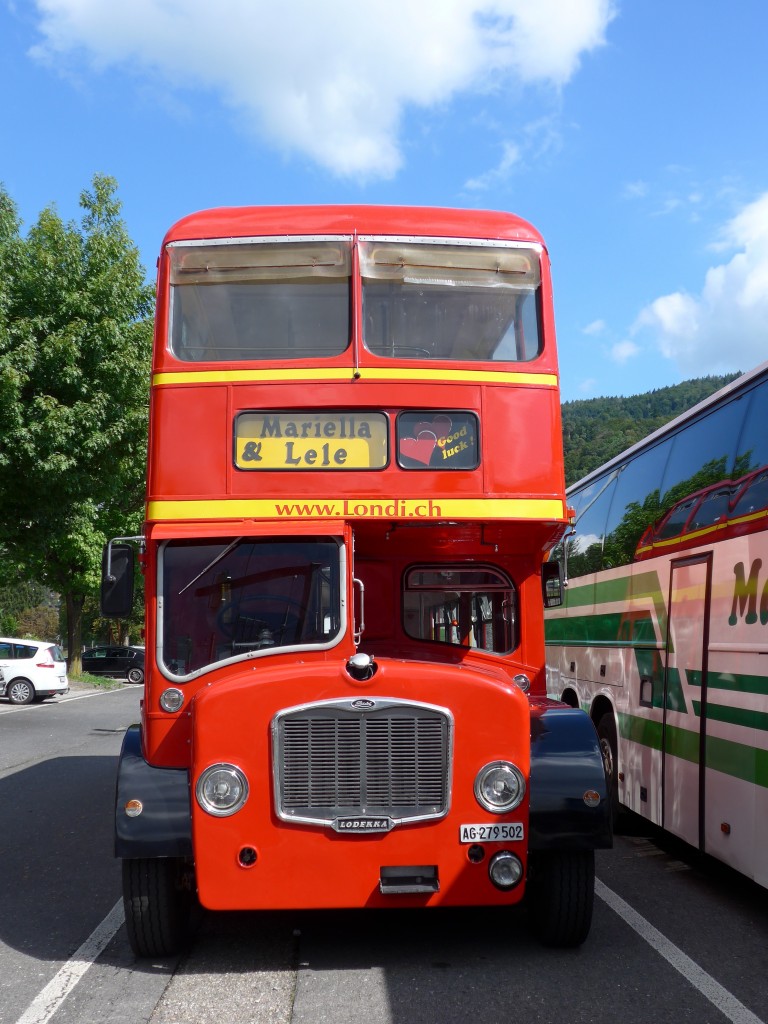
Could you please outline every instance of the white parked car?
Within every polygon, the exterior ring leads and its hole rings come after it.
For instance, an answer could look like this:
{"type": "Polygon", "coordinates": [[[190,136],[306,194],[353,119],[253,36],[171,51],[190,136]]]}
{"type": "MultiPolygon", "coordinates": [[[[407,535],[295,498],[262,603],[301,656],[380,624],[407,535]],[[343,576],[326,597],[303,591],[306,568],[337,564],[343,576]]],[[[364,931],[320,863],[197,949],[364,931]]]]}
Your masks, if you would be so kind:
{"type": "Polygon", "coordinates": [[[23,705],[58,694],[66,694],[69,689],[65,657],[60,647],[53,643],[42,641],[0,637],[0,696],[4,696],[13,704],[23,705]]]}

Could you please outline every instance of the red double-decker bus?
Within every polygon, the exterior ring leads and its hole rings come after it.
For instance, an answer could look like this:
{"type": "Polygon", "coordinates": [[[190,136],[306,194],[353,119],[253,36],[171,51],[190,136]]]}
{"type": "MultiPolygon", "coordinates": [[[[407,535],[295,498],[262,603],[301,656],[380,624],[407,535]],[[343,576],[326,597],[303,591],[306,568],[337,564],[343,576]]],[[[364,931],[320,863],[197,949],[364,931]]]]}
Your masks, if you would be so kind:
{"type": "Polygon", "coordinates": [[[162,955],[180,946],[193,895],[208,909],[354,908],[515,905],[526,896],[533,928],[548,943],[577,944],[587,936],[591,920],[595,849],[611,842],[603,763],[589,717],[545,697],[543,604],[560,600],[559,568],[546,557],[567,526],[549,260],[540,234],[517,216],[488,212],[359,206],[219,209],[188,216],[169,230],[160,253],[152,382],[146,523],[141,538],[120,538],[105,550],[104,612],[119,613],[130,593],[134,542],[140,546],[146,591],[146,682],[140,725],[128,731],[119,764],[115,852],[122,858],[127,931],[138,955],[162,955]]]}

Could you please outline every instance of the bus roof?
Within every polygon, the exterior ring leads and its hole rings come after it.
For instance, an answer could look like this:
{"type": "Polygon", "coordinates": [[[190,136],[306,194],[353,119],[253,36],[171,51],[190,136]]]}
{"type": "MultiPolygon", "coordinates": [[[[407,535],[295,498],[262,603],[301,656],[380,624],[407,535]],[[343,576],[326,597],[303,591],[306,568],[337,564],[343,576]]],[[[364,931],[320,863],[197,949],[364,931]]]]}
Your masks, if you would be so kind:
{"type": "Polygon", "coordinates": [[[164,243],[197,239],[294,235],[329,234],[413,235],[454,238],[500,239],[544,245],[541,235],[530,223],[510,213],[479,210],[418,207],[360,205],[223,207],[200,211],[184,217],[171,227],[165,236],[164,243]]]}
{"type": "Polygon", "coordinates": [[[751,384],[764,377],[768,371],[768,360],[736,379],[658,429],[643,439],[589,473],[567,488],[567,495],[574,493],[612,469],[632,459],[642,451],[652,446],[710,408],[723,403],[736,392],[748,389],[751,384]]]}

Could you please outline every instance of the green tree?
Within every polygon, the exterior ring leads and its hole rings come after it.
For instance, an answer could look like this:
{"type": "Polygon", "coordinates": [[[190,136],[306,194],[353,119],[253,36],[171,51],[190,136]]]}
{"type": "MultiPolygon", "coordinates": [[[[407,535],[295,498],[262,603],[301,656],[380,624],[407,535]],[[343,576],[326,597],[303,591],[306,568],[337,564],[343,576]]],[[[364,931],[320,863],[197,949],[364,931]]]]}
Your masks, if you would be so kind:
{"type": "Polygon", "coordinates": [[[6,191],[0,187],[0,546],[18,579],[35,580],[62,595],[66,605],[67,643],[72,671],[80,669],[82,611],[85,599],[98,585],[101,550],[106,537],[137,533],[141,523],[145,465],[153,289],[147,285],[138,254],[121,218],[114,179],[95,175],[91,189],[81,193],[82,223],[64,223],[51,206],[23,238],[16,207],[6,191]]]}

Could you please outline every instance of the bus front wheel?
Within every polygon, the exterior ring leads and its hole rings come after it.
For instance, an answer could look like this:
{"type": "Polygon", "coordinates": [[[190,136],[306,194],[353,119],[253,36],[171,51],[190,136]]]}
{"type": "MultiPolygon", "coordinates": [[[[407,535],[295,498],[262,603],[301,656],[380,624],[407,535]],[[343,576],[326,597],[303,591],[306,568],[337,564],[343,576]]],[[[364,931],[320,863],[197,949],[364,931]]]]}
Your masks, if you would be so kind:
{"type": "Polygon", "coordinates": [[[123,860],[122,866],[124,907],[127,933],[132,950],[137,956],[154,958],[174,955],[180,951],[186,940],[193,900],[190,868],[182,858],[138,858],[123,860]]]}
{"type": "Polygon", "coordinates": [[[581,851],[555,851],[536,854],[531,858],[530,877],[526,898],[530,925],[534,933],[546,946],[577,947],[587,938],[591,925],[594,897],[594,850],[581,851]]]}

